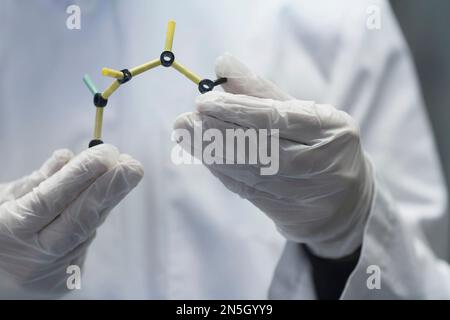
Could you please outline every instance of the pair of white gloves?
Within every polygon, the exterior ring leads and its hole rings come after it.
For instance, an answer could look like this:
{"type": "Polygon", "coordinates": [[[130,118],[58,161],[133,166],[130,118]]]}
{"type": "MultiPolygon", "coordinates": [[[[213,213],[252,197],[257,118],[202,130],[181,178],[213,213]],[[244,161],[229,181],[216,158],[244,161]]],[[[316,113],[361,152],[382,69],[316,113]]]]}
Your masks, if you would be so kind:
{"type": "MultiPolygon", "coordinates": [[[[215,128],[223,131],[236,128],[279,129],[279,170],[276,175],[263,176],[255,165],[208,165],[209,170],[230,190],[253,203],[272,219],[280,232],[289,240],[306,244],[315,254],[329,258],[339,258],[353,253],[361,244],[364,227],[369,213],[373,192],[373,179],[370,164],[361,148],[357,127],[349,115],[330,106],[295,100],[271,83],[255,75],[229,54],[217,59],[216,74],[229,80],[223,86],[226,92],[212,92],[199,96],[196,102],[197,110],[180,116],[175,123],[175,129],[186,129],[193,132],[200,122],[203,128],[215,128]]],[[[129,156],[121,154],[112,145],[100,145],[85,151],[75,157],[67,150],[57,151],[40,169],[29,176],[8,184],[0,185],[0,280],[6,276],[20,290],[56,295],[66,293],[67,268],[71,265],[82,266],[89,245],[95,236],[95,232],[109,213],[139,182],[144,174],[141,164],[129,156]]]]}

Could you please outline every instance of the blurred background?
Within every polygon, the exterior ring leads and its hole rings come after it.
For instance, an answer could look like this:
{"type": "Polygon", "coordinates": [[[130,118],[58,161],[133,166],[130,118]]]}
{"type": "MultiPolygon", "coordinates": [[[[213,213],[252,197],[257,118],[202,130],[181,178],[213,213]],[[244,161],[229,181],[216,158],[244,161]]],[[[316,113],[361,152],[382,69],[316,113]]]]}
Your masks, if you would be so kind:
{"type": "Polygon", "coordinates": [[[447,185],[450,186],[450,143],[448,139],[450,135],[450,28],[450,1],[446,0],[390,0],[392,6],[413,54],[428,111],[433,127],[446,177],[447,185]]]}

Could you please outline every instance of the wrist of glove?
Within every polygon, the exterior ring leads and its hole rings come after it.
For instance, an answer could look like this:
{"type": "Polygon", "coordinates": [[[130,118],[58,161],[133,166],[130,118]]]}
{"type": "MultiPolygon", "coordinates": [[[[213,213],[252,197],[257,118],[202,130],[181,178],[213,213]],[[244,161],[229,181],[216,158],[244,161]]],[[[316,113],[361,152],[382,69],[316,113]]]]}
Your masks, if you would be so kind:
{"type": "MultiPolygon", "coordinates": [[[[350,116],[332,106],[294,99],[270,82],[255,75],[245,66],[230,55],[224,55],[217,60],[216,71],[218,76],[228,78],[223,87],[226,92],[211,92],[198,97],[196,104],[197,108],[196,112],[182,114],[175,122],[175,129],[183,129],[193,133],[201,127],[203,131],[213,128],[220,131],[225,138],[228,129],[258,129],[278,129],[279,150],[270,150],[279,152],[279,168],[275,175],[261,175],[259,165],[247,164],[206,164],[210,171],[230,190],[250,201],[273,220],[278,230],[290,241],[306,244],[314,254],[328,258],[338,258],[351,254],[361,245],[363,232],[370,209],[373,193],[373,180],[372,167],[361,147],[358,127],[350,116]]],[[[187,151],[194,155],[200,154],[193,151],[194,144],[185,141],[179,144],[187,151]]],[[[209,142],[205,142],[202,146],[204,151],[209,142]]]]}
{"type": "Polygon", "coordinates": [[[11,183],[0,185],[0,277],[5,277],[24,297],[57,297],[69,291],[65,282],[69,276],[66,272],[69,266],[75,265],[81,268],[89,245],[95,236],[95,232],[112,208],[118,204],[139,182],[143,175],[142,165],[128,155],[120,154],[114,146],[102,145],[87,150],[75,157],[69,150],[58,150],[40,169],[28,176],[11,183]]]}

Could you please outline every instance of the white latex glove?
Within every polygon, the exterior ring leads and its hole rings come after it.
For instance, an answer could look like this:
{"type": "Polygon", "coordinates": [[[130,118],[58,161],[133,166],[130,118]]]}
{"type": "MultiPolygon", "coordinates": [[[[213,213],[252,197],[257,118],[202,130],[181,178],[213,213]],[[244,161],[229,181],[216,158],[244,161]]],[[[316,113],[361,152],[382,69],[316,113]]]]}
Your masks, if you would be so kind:
{"type": "MultiPolygon", "coordinates": [[[[196,102],[197,112],[183,114],[176,119],[174,129],[187,129],[193,137],[196,126],[203,125],[203,130],[211,128],[219,129],[225,138],[225,130],[238,128],[279,129],[280,142],[278,175],[262,176],[257,165],[212,164],[207,167],[228,189],[249,200],[273,220],[280,232],[289,240],[307,245],[317,255],[328,258],[339,258],[351,254],[361,245],[364,228],[370,209],[373,192],[373,180],[371,166],[361,147],[358,127],[348,114],[329,105],[323,105],[308,101],[295,100],[271,83],[255,75],[245,66],[230,55],[225,55],[217,59],[216,72],[218,77],[225,77],[229,80],[222,86],[227,92],[215,91],[199,96],[196,102]]],[[[179,143],[183,148],[192,154],[190,143],[179,143]]]]}
{"type": "MultiPolygon", "coordinates": [[[[26,297],[55,297],[68,292],[66,281],[69,276],[66,272],[67,266],[76,265],[81,268],[89,245],[95,236],[95,232],[112,208],[118,204],[139,182],[144,174],[141,164],[127,155],[120,154],[116,148],[110,145],[100,145],[84,151],[74,158],[72,153],[67,150],[56,151],[53,155],[40,169],[29,176],[8,184],[0,185],[0,291],[3,291],[1,280],[7,279],[13,287],[11,294],[22,294],[26,297]]],[[[3,296],[9,292],[1,292],[3,296]]]]}

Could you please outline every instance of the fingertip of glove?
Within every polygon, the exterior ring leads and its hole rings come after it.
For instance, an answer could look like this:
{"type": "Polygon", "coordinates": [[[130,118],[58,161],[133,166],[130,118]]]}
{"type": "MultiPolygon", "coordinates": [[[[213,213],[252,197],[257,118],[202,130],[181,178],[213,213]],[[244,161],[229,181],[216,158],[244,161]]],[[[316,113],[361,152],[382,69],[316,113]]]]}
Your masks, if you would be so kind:
{"type": "Polygon", "coordinates": [[[68,149],[59,149],[54,152],[52,156],[55,159],[59,162],[64,163],[66,163],[74,157],[74,155],[72,151],[68,149]]]}
{"type": "Polygon", "coordinates": [[[231,78],[240,77],[248,73],[249,73],[249,69],[239,60],[229,53],[225,53],[218,57],[215,62],[215,72],[218,77],[224,77],[228,79],[231,78]]]}
{"type": "Polygon", "coordinates": [[[140,183],[144,175],[144,170],[142,165],[140,162],[128,155],[121,155],[117,166],[109,171],[108,174],[112,174],[112,178],[111,183],[115,186],[112,190],[117,190],[111,193],[113,194],[120,194],[129,192],[140,183]]]}
{"type": "Polygon", "coordinates": [[[225,75],[226,67],[227,63],[226,65],[227,56],[231,54],[228,53],[224,53],[224,54],[216,58],[215,63],[215,72],[218,78],[219,77],[224,77],[225,75]]]}
{"type": "Polygon", "coordinates": [[[203,104],[208,103],[217,99],[218,94],[222,93],[224,92],[215,91],[211,91],[206,93],[205,93],[196,97],[195,102],[196,106],[203,105],[203,104]]]}
{"type": "Polygon", "coordinates": [[[228,53],[226,53],[216,59],[215,70],[216,74],[218,78],[225,78],[228,80],[221,85],[224,91],[236,94],[247,94],[253,90],[252,86],[254,86],[255,80],[257,84],[259,81],[259,77],[250,70],[246,65],[236,58],[228,53]]]}
{"type": "Polygon", "coordinates": [[[235,94],[243,94],[263,98],[269,98],[281,100],[288,100],[293,98],[291,96],[284,92],[271,82],[262,78],[255,73],[243,63],[229,53],[226,53],[216,59],[215,71],[217,76],[227,78],[227,81],[222,86],[224,91],[235,94]]]}
{"type": "Polygon", "coordinates": [[[144,175],[144,168],[140,161],[139,161],[135,159],[131,156],[127,154],[121,154],[119,157],[119,165],[126,167],[132,172],[134,172],[140,180],[144,175]]]}
{"type": "Polygon", "coordinates": [[[194,112],[187,112],[180,114],[175,120],[173,126],[174,131],[175,130],[186,129],[190,130],[194,126],[196,121],[201,121],[201,119],[198,113],[194,112]]]}
{"type": "Polygon", "coordinates": [[[116,154],[118,159],[119,155],[119,153],[118,149],[114,145],[108,144],[100,144],[88,149],[87,150],[87,151],[91,150],[93,152],[112,153],[116,154]]]}
{"type": "Polygon", "coordinates": [[[43,165],[40,169],[41,174],[46,178],[49,177],[58,171],[62,168],[72,159],[74,155],[73,154],[70,150],[66,149],[59,149],[61,150],[56,150],[49,159],[43,165]]]}
{"type": "Polygon", "coordinates": [[[80,164],[85,165],[88,171],[92,172],[95,177],[107,171],[116,166],[119,158],[120,153],[116,147],[111,145],[106,144],[102,144],[86,150],[81,153],[75,158],[74,163],[75,166],[80,164]]]}
{"type": "Polygon", "coordinates": [[[210,111],[215,108],[219,105],[223,105],[227,99],[227,98],[230,94],[231,93],[216,91],[212,91],[197,97],[195,102],[197,111],[201,113],[210,111]]]}
{"type": "Polygon", "coordinates": [[[109,165],[112,166],[117,163],[117,162],[119,158],[120,154],[119,150],[115,146],[108,144],[101,144],[87,150],[91,157],[95,157],[109,165]]]}

